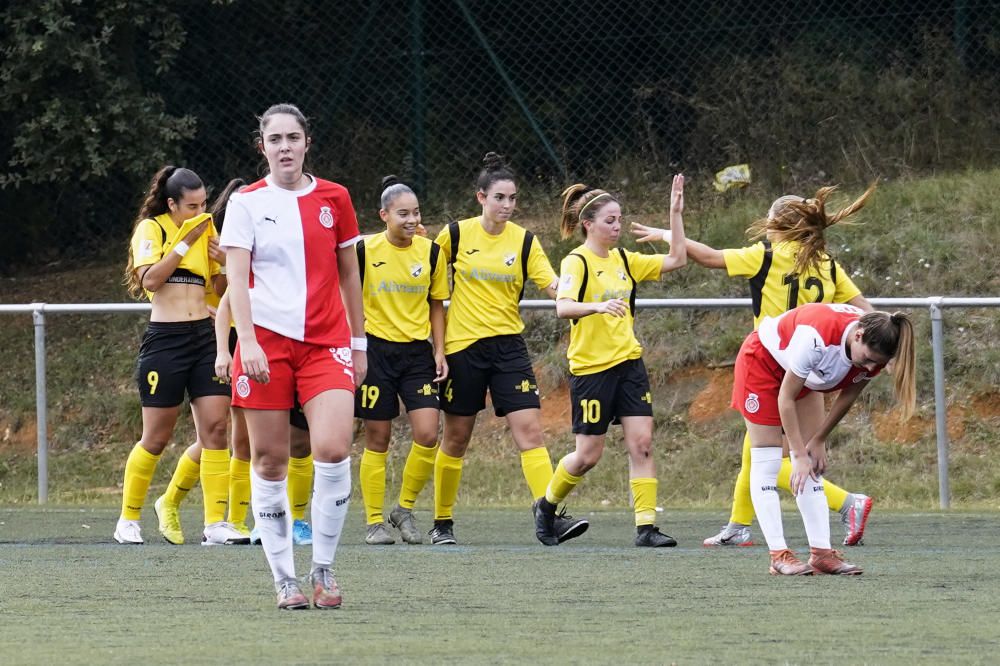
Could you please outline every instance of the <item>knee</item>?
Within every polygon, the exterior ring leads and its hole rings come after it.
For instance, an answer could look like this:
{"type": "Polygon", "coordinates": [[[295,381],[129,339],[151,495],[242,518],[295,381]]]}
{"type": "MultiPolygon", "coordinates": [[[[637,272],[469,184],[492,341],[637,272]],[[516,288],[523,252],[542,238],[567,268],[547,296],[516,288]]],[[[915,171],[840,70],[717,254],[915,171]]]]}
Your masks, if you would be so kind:
{"type": "Polygon", "coordinates": [[[221,450],[226,448],[227,421],[225,417],[213,420],[206,425],[203,432],[199,431],[199,435],[205,449],[221,450]]]}
{"type": "Polygon", "coordinates": [[[419,428],[415,427],[413,430],[413,440],[422,447],[432,448],[437,444],[438,438],[438,432],[437,428],[419,428]]]}
{"type": "Polygon", "coordinates": [[[257,452],[253,462],[253,469],[258,476],[266,480],[273,481],[281,480],[287,478],[287,473],[288,463],[287,458],[279,455],[273,455],[263,452],[257,452]]]}
{"type": "Polygon", "coordinates": [[[603,454],[604,446],[597,447],[588,447],[585,449],[577,449],[576,456],[578,466],[582,468],[578,474],[585,473],[597,465],[603,454]]]}
{"type": "Polygon", "coordinates": [[[646,460],[652,457],[652,434],[643,434],[634,438],[629,449],[631,455],[637,460],[646,460]]]}

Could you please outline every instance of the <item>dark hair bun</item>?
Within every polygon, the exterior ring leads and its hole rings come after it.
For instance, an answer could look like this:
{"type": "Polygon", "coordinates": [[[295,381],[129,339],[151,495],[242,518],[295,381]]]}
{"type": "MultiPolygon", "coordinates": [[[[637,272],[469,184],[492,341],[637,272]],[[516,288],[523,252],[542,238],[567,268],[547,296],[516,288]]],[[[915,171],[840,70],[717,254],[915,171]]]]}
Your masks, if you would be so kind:
{"type": "Polygon", "coordinates": [[[504,158],[496,152],[491,151],[485,155],[482,161],[484,168],[488,171],[493,171],[506,168],[506,164],[504,158]]]}
{"type": "Polygon", "coordinates": [[[401,184],[403,182],[395,175],[388,175],[382,178],[380,191],[384,191],[390,187],[397,184],[401,184]]]}

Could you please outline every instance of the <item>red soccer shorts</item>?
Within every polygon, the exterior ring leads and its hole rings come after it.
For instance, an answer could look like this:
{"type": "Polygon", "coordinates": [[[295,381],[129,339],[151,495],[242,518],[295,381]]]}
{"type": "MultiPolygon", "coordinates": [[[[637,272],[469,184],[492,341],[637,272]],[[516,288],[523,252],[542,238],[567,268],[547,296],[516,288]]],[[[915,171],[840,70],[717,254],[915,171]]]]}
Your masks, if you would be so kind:
{"type": "Polygon", "coordinates": [[[756,331],[746,338],[739,351],[736,359],[731,407],[742,413],[746,420],[759,425],[782,426],[778,408],[778,394],[785,371],[762,344],[756,331]]]}
{"type": "Polygon", "coordinates": [[[264,384],[252,380],[243,373],[239,343],[234,354],[232,377],[233,396],[232,403],[234,407],[268,410],[292,409],[297,394],[299,403],[303,405],[318,394],[328,390],[341,389],[353,392],[355,387],[352,357],[350,347],[326,347],[294,340],[255,325],[256,338],[267,358],[270,375],[270,383],[264,384]]]}

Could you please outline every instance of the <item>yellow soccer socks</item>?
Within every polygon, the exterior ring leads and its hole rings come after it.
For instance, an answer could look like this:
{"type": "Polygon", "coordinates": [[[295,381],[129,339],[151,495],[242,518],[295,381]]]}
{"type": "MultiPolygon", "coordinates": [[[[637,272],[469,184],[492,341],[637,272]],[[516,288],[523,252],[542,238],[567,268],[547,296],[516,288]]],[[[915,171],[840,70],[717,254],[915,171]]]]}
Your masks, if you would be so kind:
{"type": "Polygon", "coordinates": [[[228,449],[214,450],[202,449],[200,477],[202,486],[204,502],[204,522],[205,526],[225,521],[229,500],[229,483],[230,455],[228,449]]]}
{"type": "Polygon", "coordinates": [[[228,521],[234,525],[239,532],[247,528],[246,519],[250,503],[250,461],[231,457],[229,465],[229,508],[228,521]]]}
{"type": "Polygon", "coordinates": [[[520,452],[520,458],[523,474],[530,490],[533,501],[544,496],[553,475],[551,460],[546,446],[520,452]]]}
{"type": "Polygon", "coordinates": [[[750,452],[750,442],[749,433],[745,433],[743,443],[741,465],[736,481],[733,496],[733,502],[730,520],[730,525],[737,524],[747,526],[751,525],[755,516],[750,491],[750,469],[751,465],[750,452]]]}
{"type": "Polygon", "coordinates": [[[461,479],[463,459],[458,457],[453,457],[445,453],[439,448],[435,459],[434,472],[434,484],[435,520],[453,520],[453,508],[456,501],[461,479]]]}
{"type": "Polygon", "coordinates": [[[437,443],[432,447],[425,447],[413,441],[403,469],[401,486],[398,504],[405,509],[412,510],[419,494],[434,473],[435,461],[438,450],[437,443]]]}
{"type": "Polygon", "coordinates": [[[583,476],[574,476],[568,473],[564,466],[563,461],[560,460],[545,493],[546,500],[553,505],[559,506],[577,485],[582,480],[583,476]]]}
{"type": "Polygon", "coordinates": [[[312,490],[314,470],[313,456],[310,454],[302,458],[290,457],[288,463],[288,493],[293,521],[300,521],[305,519],[305,511],[308,506],[312,490]]]}
{"type": "Polygon", "coordinates": [[[123,484],[123,498],[121,518],[125,520],[139,520],[141,516],[141,510],[158,461],[160,456],[151,454],[142,447],[138,442],[133,448],[128,457],[125,468],[123,484]]]}
{"type": "Polygon", "coordinates": [[[163,495],[163,502],[173,508],[177,508],[200,478],[200,463],[192,459],[189,454],[190,447],[178,459],[175,469],[167,488],[163,495]]]}
{"type": "Polygon", "coordinates": [[[386,481],[386,459],[389,453],[372,451],[366,448],[363,452],[359,470],[359,477],[366,516],[366,524],[371,525],[384,522],[383,512],[386,481]]]}
{"type": "Polygon", "coordinates": [[[658,481],[654,478],[635,478],[630,480],[630,485],[632,492],[636,527],[655,524],[656,518],[656,500],[658,481]]]}

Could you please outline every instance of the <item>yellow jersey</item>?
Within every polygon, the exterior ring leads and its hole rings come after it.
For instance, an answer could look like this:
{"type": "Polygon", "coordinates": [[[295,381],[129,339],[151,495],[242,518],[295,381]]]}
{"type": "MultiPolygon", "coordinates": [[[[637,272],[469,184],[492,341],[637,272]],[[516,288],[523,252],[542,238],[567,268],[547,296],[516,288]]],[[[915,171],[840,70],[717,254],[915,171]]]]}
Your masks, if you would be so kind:
{"type": "Polygon", "coordinates": [[[385,340],[396,342],[408,342],[416,340],[427,340],[431,332],[429,299],[444,300],[449,296],[446,263],[433,241],[420,236],[414,236],[410,246],[403,248],[392,245],[384,232],[372,236],[356,244],[361,273],[366,332],[385,340]]]}
{"type": "Polygon", "coordinates": [[[660,279],[664,256],[642,254],[617,248],[612,249],[606,258],[600,257],[581,244],[562,260],[557,299],[567,299],[579,302],[596,303],[618,298],[630,302],[629,310],[623,318],[607,314],[592,314],[572,321],[567,355],[571,374],[577,375],[592,374],[606,370],[627,360],[641,358],[642,348],[634,332],[634,303],[636,282],[660,279]]]}
{"type": "Polygon", "coordinates": [[[490,235],[483,229],[480,216],[449,224],[443,228],[435,241],[441,246],[442,257],[453,266],[453,281],[450,307],[447,318],[445,350],[448,355],[460,351],[480,339],[509,334],[520,334],[525,327],[517,307],[527,278],[543,290],[555,281],[556,275],[537,238],[515,223],[507,222],[499,235],[490,235]],[[452,235],[458,237],[457,252],[453,252],[452,235]]]}
{"type": "MultiPolygon", "coordinates": [[[[133,264],[135,269],[156,264],[183,238],[181,234],[183,229],[176,226],[168,214],[164,214],[140,221],[133,234],[131,241],[133,264]]],[[[198,284],[208,289],[212,277],[220,273],[221,265],[208,256],[208,238],[219,235],[209,214],[203,214],[209,217],[210,222],[206,230],[181,259],[174,273],[166,282],[198,284]]],[[[146,291],[147,298],[151,300],[153,293],[146,291]]]]}
{"type": "Polygon", "coordinates": [[[754,318],[754,331],[764,317],[775,317],[800,305],[808,303],[846,303],[861,293],[842,267],[828,255],[822,260],[819,270],[811,269],[799,276],[793,273],[796,258],[801,245],[794,242],[780,242],[773,245],[765,240],[748,247],[723,250],[724,262],[729,276],[746,278],[749,282],[754,318]]]}

